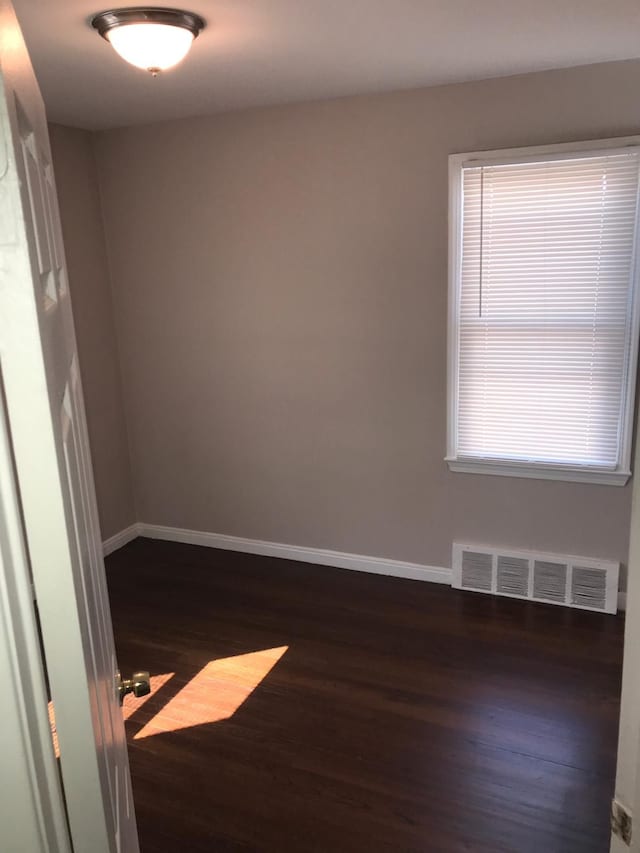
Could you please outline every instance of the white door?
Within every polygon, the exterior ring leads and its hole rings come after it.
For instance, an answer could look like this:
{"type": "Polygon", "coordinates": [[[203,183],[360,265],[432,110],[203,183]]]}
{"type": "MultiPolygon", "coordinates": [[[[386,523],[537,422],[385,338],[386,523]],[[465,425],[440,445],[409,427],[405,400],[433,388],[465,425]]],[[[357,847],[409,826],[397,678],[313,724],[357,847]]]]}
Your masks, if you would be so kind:
{"type": "Polygon", "coordinates": [[[0,0],[0,369],[18,493],[60,749],[60,768],[74,853],[137,853],[138,848],[123,720],[117,694],[118,674],[107,593],[72,315],[44,107],[10,2],[0,0]]]}

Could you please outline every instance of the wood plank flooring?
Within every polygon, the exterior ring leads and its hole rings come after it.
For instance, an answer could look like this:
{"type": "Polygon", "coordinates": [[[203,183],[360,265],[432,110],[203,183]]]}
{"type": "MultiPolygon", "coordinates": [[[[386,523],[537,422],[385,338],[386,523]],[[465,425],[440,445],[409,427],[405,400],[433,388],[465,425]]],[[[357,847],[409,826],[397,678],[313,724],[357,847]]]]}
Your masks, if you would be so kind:
{"type": "Polygon", "coordinates": [[[155,677],[153,695],[126,707],[131,766],[142,853],[211,853],[219,851],[274,853],[500,853],[605,853],[608,849],[608,809],[613,790],[621,671],[623,619],[460,592],[446,587],[140,538],[106,559],[117,649],[122,673],[148,668],[155,677]]]}

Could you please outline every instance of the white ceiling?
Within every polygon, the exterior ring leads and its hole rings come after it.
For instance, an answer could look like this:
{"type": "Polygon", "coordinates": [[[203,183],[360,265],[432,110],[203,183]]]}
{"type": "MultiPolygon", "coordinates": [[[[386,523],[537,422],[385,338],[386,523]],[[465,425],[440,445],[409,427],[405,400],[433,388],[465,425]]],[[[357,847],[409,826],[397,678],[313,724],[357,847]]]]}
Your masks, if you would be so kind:
{"type": "Polygon", "coordinates": [[[181,66],[155,79],[123,62],[89,26],[90,17],[103,9],[98,0],[14,0],[52,121],[88,128],[105,128],[262,105],[422,86],[636,57],[640,56],[640,2],[636,0],[189,0],[186,8],[203,16],[208,25],[181,66]]]}

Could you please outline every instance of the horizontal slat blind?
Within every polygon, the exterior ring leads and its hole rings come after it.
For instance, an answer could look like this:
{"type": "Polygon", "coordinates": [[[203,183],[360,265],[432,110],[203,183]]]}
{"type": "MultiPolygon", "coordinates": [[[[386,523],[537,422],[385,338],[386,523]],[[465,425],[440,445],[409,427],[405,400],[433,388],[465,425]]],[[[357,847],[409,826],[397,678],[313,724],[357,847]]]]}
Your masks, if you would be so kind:
{"type": "Polygon", "coordinates": [[[634,149],[605,155],[571,155],[571,159],[463,167],[462,248],[458,325],[457,457],[536,462],[615,469],[619,462],[631,329],[630,301],[638,185],[639,155],[634,149]]]}

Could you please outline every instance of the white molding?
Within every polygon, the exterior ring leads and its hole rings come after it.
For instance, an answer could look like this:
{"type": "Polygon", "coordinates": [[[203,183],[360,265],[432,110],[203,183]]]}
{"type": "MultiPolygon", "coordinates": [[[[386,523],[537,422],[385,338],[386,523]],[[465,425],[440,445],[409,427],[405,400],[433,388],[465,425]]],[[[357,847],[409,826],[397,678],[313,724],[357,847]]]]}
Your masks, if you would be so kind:
{"type": "MultiPolygon", "coordinates": [[[[105,556],[122,547],[137,537],[141,537],[201,546],[328,566],[369,573],[442,584],[452,585],[452,572],[451,568],[437,567],[382,558],[308,547],[292,545],[172,527],[142,523],[135,523],[106,540],[103,544],[105,556]]],[[[620,592],[618,596],[618,608],[622,611],[626,610],[626,592],[620,592]]]]}
{"type": "Polygon", "coordinates": [[[624,153],[628,148],[640,147],[640,134],[620,137],[612,137],[564,143],[556,143],[534,146],[529,146],[501,149],[488,149],[471,152],[459,153],[449,155],[450,162],[457,165],[469,162],[476,166],[505,164],[534,161],[538,161],[542,158],[547,160],[564,159],[569,152],[586,152],[594,155],[624,153]]]}
{"type": "Polygon", "coordinates": [[[135,523],[120,531],[107,539],[103,542],[103,555],[107,556],[113,552],[127,544],[140,535],[140,523],[135,523]]]}
{"type": "Polygon", "coordinates": [[[530,463],[523,463],[494,460],[459,458],[445,458],[450,471],[458,472],[549,480],[619,486],[624,486],[631,477],[631,470],[600,470],[583,467],[558,466],[530,463]]]}
{"type": "Polygon", "coordinates": [[[406,562],[389,559],[308,547],[238,537],[150,524],[139,523],[137,535],[149,538],[198,545],[220,549],[285,559],[370,573],[450,585],[452,576],[451,569],[406,562]]]}

